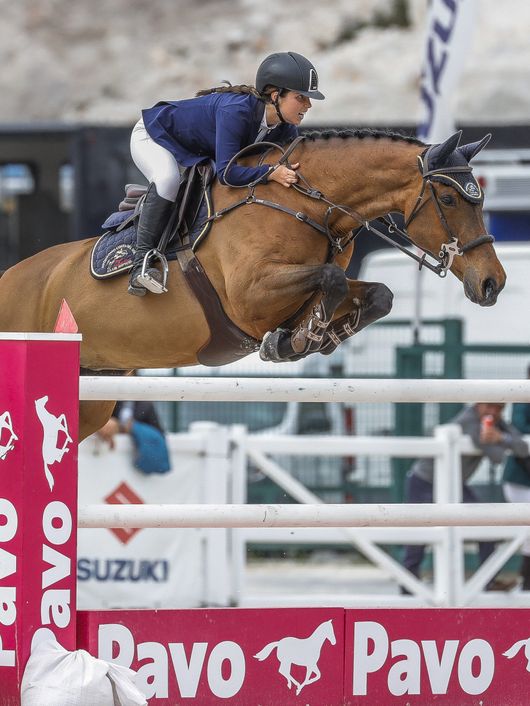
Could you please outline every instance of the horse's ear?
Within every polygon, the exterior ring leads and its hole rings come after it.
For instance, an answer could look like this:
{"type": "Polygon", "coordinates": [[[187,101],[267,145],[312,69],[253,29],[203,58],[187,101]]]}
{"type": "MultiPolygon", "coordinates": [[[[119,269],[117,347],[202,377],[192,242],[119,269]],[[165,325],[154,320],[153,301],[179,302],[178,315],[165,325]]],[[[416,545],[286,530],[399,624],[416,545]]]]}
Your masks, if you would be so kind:
{"type": "Polygon", "coordinates": [[[462,133],[462,129],[451,136],[445,141],[442,143],[434,145],[429,149],[429,168],[438,168],[444,164],[451,153],[452,154],[458,146],[462,133]]]}
{"type": "Polygon", "coordinates": [[[482,140],[459,147],[459,150],[465,158],[468,163],[488,144],[492,136],[489,132],[482,140]]]}

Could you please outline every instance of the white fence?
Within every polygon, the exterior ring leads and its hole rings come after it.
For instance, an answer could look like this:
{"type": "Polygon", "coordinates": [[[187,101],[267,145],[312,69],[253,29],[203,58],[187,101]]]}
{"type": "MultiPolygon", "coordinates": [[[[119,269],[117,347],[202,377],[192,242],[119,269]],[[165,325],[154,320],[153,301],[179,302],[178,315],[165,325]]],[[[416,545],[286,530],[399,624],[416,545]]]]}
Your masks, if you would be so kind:
{"type": "Polygon", "coordinates": [[[367,379],[250,378],[182,377],[173,378],[153,377],[119,378],[115,377],[81,376],[80,381],[80,400],[130,400],[147,399],[163,401],[276,401],[373,403],[380,402],[453,402],[466,403],[470,401],[495,402],[530,402],[530,380],[490,380],[390,379],[379,380],[367,379]]]}
{"type": "MultiPolygon", "coordinates": [[[[209,506],[192,504],[177,506],[92,506],[79,508],[80,527],[103,526],[228,527],[210,532],[223,534],[207,545],[206,576],[217,576],[217,586],[227,586],[224,597],[216,591],[217,604],[264,605],[263,599],[245,593],[246,548],[249,542],[332,544],[351,545],[412,593],[412,597],[395,595],[321,596],[309,595],[268,597],[268,605],[369,605],[432,605],[436,606],[491,605],[528,605],[526,594],[497,595],[481,591],[505,562],[520,546],[527,535],[530,516],[527,505],[460,505],[460,455],[474,453],[471,441],[461,436],[460,427],[449,425],[438,427],[433,438],[340,437],[301,437],[251,435],[242,427],[223,428],[209,425],[204,427],[203,464],[209,469],[205,484],[209,506]],[[433,457],[435,464],[435,505],[412,506],[408,505],[324,505],[320,499],[278,465],[273,456],[347,456],[360,454],[399,457],[433,457]],[[415,544],[432,544],[434,573],[432,586],[420,582],[378,545],[415,544]],[[247,466],[249,460],[301,505],[282,506],[246,506],[247,466]],[[496,551],[468,582],[464,579],[463,543],[479,539],[499,541],[496,551]]],[[[194,429],[195,439],[202,428],[199,423],[194,429]]]]}

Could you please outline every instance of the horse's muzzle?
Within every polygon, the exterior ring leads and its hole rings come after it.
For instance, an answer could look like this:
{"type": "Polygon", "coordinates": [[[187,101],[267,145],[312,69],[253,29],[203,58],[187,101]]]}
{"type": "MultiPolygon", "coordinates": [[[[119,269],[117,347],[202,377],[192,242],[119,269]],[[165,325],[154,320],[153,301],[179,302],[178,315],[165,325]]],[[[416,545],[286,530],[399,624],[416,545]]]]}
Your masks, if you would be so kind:
{"type": "Polygon", "coordinates": [[[504,287],[505,281],[505,275],[498,280],[493,277],[487,277],[482,279],[478,277],[475,270],[470,273],[466,273],[463,281],[465,294],[468,299],[474,303],[478,304],[483,307],[492,306],[496,303],[498,296],[504,287]]]}

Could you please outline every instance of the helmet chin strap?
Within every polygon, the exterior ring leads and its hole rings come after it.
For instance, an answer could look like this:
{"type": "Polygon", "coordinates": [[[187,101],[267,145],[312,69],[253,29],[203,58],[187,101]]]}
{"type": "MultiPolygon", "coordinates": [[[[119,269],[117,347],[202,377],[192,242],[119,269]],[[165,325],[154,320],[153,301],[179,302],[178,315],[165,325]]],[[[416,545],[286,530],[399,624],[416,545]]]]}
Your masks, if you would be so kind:
{"type": "Polygon", "coordinates": [[[278,98],[280,94],[278,94],[276,98],[272,100],[272,103],[276,111],[278,117],[281,123],[285,123],[287,122],[284,118],[280,110],[278,98]]]}

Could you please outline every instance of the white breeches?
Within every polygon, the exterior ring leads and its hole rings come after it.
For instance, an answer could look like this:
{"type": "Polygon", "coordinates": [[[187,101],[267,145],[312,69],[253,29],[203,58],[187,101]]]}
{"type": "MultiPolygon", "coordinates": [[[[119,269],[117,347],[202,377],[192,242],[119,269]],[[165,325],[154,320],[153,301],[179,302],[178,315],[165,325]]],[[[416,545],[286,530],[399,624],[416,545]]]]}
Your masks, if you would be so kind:
{"type": "MultiPolygon", "coordinates": [[[[530,487],[512,483],[506,482],[503,485],[503,491],[506,501],[513,503],[530,503],[530,487]]],[[[522,546],[521,549],[522,554],[526,556],[530,556],[530,533],[527,539],[522,546]]]]}
{"type": "Polygon", "coordinates": [[[130,145],[131,155],[135,164],[148,180],[155,183],[158,195],[169,201],[175,201],[177,196],[180,183],[180,173],[179,164],[170,152],[158,144],[147,134],[142,118],[136,124],[132,131],[130,145]]]}

